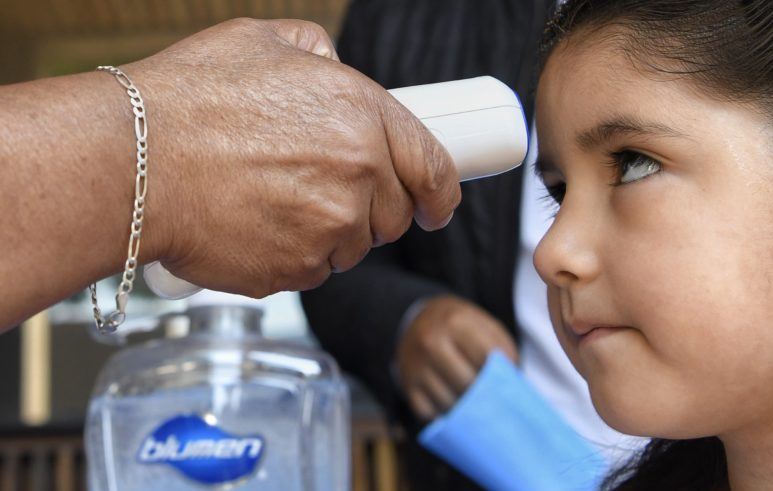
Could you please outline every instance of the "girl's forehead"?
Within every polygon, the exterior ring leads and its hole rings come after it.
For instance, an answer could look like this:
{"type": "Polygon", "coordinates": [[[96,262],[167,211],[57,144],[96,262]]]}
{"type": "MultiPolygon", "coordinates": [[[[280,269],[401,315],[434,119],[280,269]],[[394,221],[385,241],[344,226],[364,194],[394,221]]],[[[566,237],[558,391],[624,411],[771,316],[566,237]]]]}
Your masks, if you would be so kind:
{"type": "MultiPolygon", "coordinates": [[[[578,98],[600,98],[602,90],[605,98],[622,97],[631,93],[634,87],[641,89],[647,86],[652,90],[660,89],[659,85],[651,82],[665,81],[653,71],[645,68],[645,62],[638,62],[632,53],[618,44],[608,41],[596,41],[596,37],[590,38],[583,36],[576,42],[572,36],[558,45],[548,59],[539,79],[538,96],[546,93],[555,99],[572,99],[578,102],[578,98]]],[[[612,99],[611,104],[618,102],[612,99]]]]}
{"type": "Polygon", "coordinates": [[[674,151],[679,145],[681,157],[687,148],[703,155],[710,148],[715,155],[724,155],[734,148],[737,155],[727,155],[727,159],[753,151],[756,160],[767,160],[759,171],[768,176],[773,172],[770,147],[773,128],[767,115],[751,105],[729,101],[697,89],[692,80],[683,75],[669,77],[641,67],[624,52],[609,46],[600,45],[593,48],[555,50],[549,59],[541,75],[537,93],[536,112],[540,160],[559,169],[578,155],[595,155],[597,150],[609,151],[610,147],[654,145],[658,151],[674,151]]]}
{"type": "MultiPolygon", "coordinates": [[[[582,27],[562,40],[553,48],[540,75],[537,93],[538,106],[553,101],[563,106],[594,102],[593,107],[598,108],[605,104],[614,107],[632,101],[642,105],[646,100],[653,107],[666,105],[670,107],[669,116],[681,108],[690,113],[691,105],[697,100],[710,100],[714,102],[740,104],[752,112],[767,114],[766,119],[772,123],[770,104],[754,98],[753,93],[733,93],[731,89],[721,87],[717,81],[723,75],[712,76],[711,71],[697,73],[690,60],[679,61],[677,56],[672,56],[647,46],[648,41],[626,27],[608,26],[599,28],[582,27]]],[[[668,45],[669,41],[659,40],[661,45],[668,45]]],[[[676,40],[669,44],[680,45],[676,40]]]]}
{"type": "Polygon", "coordinates": [[[583,128],[606,121],[639,121],[671,128],[681,133],[689,133],[691,127],[707,116],[701,112],[714,110],[715,105],[702,96],[685,77],[667,77],[640,65],[629,53],[614,43],[604,42],[562,43],[550,56],[540,77],[537,93],[537,120],[542,136],[558,133],[576,132],[583,128]]]}

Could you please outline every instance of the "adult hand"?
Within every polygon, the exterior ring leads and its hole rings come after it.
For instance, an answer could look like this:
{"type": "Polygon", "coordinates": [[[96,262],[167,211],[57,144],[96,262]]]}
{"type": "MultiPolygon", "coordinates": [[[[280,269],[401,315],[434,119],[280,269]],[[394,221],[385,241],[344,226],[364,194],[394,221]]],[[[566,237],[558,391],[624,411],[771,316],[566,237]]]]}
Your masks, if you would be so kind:
{"type": "MultiPolygon", "coordinates": [[[[259,297],[281,290],[298,290],[317,286],[333,271],[343,271],[354,265],[374,246],[398,239],[414,217],[427,230],[443,226],[460,200],[457,174],[447,153],[415,117],[373,81],[338,62],[331,41],[320,27],[306,22],[238,19],[202,31],[149,58],[122,67],[141,92],[146,105],[148,129],[148,186],[139,263],[160,260],[173,274],[204,287],[259,297]]],[[[134,196],[136,142],[130,100],[111,74],[92,72],[0,87],[0,241],[3,245],[0,277],[15,279],[0,283],[0,330],[14,324],[102,278],[121,271],[126,260],[131,208],[134,196]]]]}
{"type": "Polygon", "coordinates": [[[450,409],[473,381],[491,351],[498,349],[515,362],[518,356],[515,344],[503,324],[477,305],[456,296],[440,296],[427,301],[421,312],[403,334],[397,348],[397,363],[400,383],[412,409],[421,420],[431,420],[450,409]]]}
{"type": "Polygon", "coordinates": [[[239,18],[200,32],[149,58],[123,67],[145,96],[151,129],[150,186],[146,227],[151,242],[144,260],[159,259],[174,275],[204,287],[259,297],[281,290],[301,290],[316,287],[333,272],[345,271],[357,264],[372,247],[396,240],[407,230],[414,216],[423,229],[433,230],[445,225],[460,199],[457,173],[448,154],[423,125],[380,86],[356,71],[338,62],[332,43],[321,27],[304,21],[264,21],[239,18]]]}

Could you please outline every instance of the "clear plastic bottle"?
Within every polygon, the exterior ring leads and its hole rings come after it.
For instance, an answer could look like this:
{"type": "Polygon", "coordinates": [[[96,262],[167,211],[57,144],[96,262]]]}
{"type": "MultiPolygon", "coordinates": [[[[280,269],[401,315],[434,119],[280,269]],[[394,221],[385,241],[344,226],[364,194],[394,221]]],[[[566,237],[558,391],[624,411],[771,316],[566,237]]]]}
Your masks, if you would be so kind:
{"type": "Polygon", "coordinates": [[[111,358],[99,376],[89,408],[86,430],[89,490],[94,491],[179,491],[213,489],[280,491],[340,491],[349,490],[349,400],[347,388],[333,359],[320,351],[267,340],[260,335],[261,309],[236,305],[197,306],[188,310],[189,334],[150,342],[123,350],[111,358]]]}

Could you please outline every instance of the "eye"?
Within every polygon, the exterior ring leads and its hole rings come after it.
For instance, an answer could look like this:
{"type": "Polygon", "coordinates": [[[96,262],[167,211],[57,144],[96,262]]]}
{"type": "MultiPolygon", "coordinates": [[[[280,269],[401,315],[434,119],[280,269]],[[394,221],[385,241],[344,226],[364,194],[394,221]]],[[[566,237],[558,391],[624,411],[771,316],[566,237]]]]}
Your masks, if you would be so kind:
{"type": "Polygon", "coordinates": [[[566,184],[562,173],[556,169],[554,165],[539,158],[534,165],[534,170],[540,180],[543,184],[547,193],[540,198],[544,199],[549,199],[559,205],[562,203],[566,190],[566,184]]]}
{"type": "Polygon", "coordinates": [[[551,198],[559,205],[561,204],[564,198],[566,191],[566,182],[558,182],[554,184],[548,184],[546,181],[545,186],[547,191],[550,198],[551,198]]]}
{"type": "Polygon", "coordinates": [[[661,170],[661,164],[652,158],[638,152],[627,150],[611,154],[614,160],[613,164],[617,170],[619,178],[618,184],[626,184],[640,180],[655,174],[661,170]]]}
{"type": "MultiPolygon", "coordinates": [[[[638,152],[630,150],[611,153],[612,161],[608,164],[614,168],[618,177],[614,185],[617,186],[634,182],[643,179],[659,172],[662,166],[658,161],[648,156],[638,152]]],[[[549,196],[553,200],[560,206],[564,199],[566,192],[566,182],[549,172],[545,172],[541,177],[549,196]]]]}

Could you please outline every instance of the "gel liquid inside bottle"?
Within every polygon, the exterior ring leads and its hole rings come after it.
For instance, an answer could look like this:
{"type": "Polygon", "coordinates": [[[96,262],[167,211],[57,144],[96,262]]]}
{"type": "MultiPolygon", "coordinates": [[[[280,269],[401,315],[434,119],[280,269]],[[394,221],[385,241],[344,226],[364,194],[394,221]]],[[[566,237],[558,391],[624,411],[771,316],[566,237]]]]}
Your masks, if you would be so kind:
{"type": "Polygon", "coordinates": [[[242,305],[203,305],[188,309],[189,326],[187,335],[155,340],[114,354],[100,374],[91,400],[86,427],[89,490],[94,491],[177,491],[215,489],[282,491],[341,491],[349,489],[349,392],[333,359],[320,351],[267,340],[260,335],[261,309],[242,305]]]}

